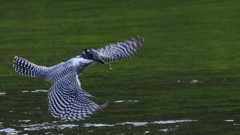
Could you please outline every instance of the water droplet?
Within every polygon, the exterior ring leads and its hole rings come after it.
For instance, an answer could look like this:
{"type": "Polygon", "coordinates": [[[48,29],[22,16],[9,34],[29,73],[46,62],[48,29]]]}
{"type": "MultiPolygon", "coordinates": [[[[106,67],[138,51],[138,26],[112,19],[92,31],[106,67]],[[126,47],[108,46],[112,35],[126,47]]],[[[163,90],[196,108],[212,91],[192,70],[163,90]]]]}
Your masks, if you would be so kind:
{"type": "Polygon", "coordinates": [[[112,66],[113,65],[109,64],[110,70],[112,70],[112,66]]]}

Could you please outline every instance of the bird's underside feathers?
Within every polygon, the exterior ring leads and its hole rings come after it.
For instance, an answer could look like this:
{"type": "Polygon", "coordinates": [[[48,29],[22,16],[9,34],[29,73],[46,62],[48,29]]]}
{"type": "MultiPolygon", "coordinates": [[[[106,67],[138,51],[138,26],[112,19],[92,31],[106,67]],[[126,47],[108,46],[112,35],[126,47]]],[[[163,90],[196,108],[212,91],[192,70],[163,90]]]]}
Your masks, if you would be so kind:
{"type": "Polygon", "coordinates": [[[90,116],[92,114],[97,110],[105,107],[107,104],[102,105],[98,105],[88,98],[93,96],[82,90],[78,75],[80,71],[82,71],[90,65],[96,62],[105,63],[127,58],[133,56],[142,47],[143,37],[138,37],[136,38],[132,38],[123,42],[120,42],[115,44],[111,44],[103,48],[99,49],[86,49],[81,56],[76,57],[51,67],[40,66],[33,63],[23,58],[16,56],[14,62],[13,66],[16,72],[26,76],[35,77],[39,77],[44,79],[52,83],[52,85],[48,93],[49,108],[51,112],[54,117],[59,118],[63,120],[68,121],[80,120],[90,116]]]}

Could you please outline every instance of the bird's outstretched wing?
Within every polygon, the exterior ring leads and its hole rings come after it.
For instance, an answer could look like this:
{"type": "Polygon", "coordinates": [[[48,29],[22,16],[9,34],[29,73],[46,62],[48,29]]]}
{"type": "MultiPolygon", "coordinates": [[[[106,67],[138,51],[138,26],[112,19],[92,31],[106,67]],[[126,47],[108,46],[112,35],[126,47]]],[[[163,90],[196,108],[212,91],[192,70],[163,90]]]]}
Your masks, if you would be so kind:
{"type": "Polygon", "coordinates": [[[94,113],[97,110],[102,108],[106,106],[106,104],[101,106],[96,104],[87,97],[86,92],[85,92],[81,89],[77,75],[77,74],[73,73],[66,76],[60,80],[54,83],[52,87],[50,89],[48,94],[49,106],[51,112],[54,117],[59,118],[66,121],[71,121],[83,119],[94,113]]]}
{"type": "Polygon", "coordinates": [[[136,37],[138,38],[132,38],[123,42],[119,42],[115,44],[111,44],[103,48],[97,49],[87,49],[83,52],[82,57],[88,59],[92,59],[103,64],[107,63],[105,62],[110,62],[118,60],[127,58],[132,56],[137,53],[142,46],[142,42],[145,40],[141,37],[136,37]]]}
{"type": "Polygon", "coordinates": [[[15,60],[12,62],[14,63],[13,66],[16,72],[18,72],[18,73],[26,76],[35,77],[39,77],[44,78],[46,77],[48,68],[44,66],[40,66],[30,62],[30,61],[27,60],[21,57],[15,56],[15,60]]]}

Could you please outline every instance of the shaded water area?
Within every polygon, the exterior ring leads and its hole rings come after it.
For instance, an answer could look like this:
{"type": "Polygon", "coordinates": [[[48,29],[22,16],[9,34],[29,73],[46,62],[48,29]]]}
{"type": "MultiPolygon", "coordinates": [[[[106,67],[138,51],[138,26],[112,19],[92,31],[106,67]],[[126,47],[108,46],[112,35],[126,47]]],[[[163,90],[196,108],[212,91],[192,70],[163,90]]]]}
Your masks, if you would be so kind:
{"type": "Polygon", "coordinates": [[[9,1],[2,0],[0,6],[0,62],[0,134],[117,134],[121,135],[134,134],[179,134],[186,135],[191,134],[198,135],[202,134],[235,135],[240,134],[240,93],[239,89],[240,83],[240,41],[239,37],[240,21],[240,2],[234,0],[206,1],[199,0],[193,1],[184,0],[180,1],[163,0],[121,1],[96,1],[92,0],[84,1],[73,0],[53,1],[32,1],[28,0],[23,3],[17,0],[9,1]],[[43,80],[20,75],[13,70],[12,63],[14,56],[19,56],[39,65],[51,66],[67,60],[82,53],[85,48],[100,48],[111,43],[116,43],[138,35],[144,37],[143,47],[140,52],[130,59],[113,62],[111,66],[98,64],[91,67],[79,77],[84,90],[97,98],[91,98],[95,103],[102,104],[109,101],[108,107],[98,111],[89,118],[80,121],[66,122],[54,118],[48,110],[47,93],[51,85],[43,80]]]}

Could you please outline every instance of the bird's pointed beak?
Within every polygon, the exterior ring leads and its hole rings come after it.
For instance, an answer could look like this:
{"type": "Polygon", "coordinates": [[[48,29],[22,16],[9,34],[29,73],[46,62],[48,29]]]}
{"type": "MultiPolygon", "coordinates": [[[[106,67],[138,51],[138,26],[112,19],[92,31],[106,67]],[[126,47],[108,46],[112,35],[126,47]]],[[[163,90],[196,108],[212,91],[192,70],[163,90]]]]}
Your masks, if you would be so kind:
{"type": "Polygon", "coordinates": [[[106,64],[106,62],[100,58],[96,59],[93,59],[93,60],[98,62],[102,64],[106,64]]]}

